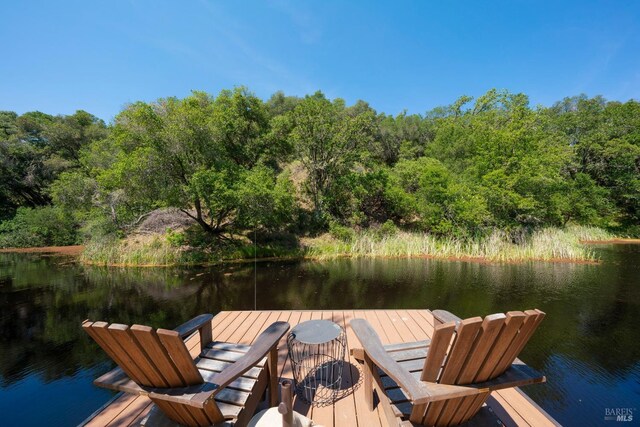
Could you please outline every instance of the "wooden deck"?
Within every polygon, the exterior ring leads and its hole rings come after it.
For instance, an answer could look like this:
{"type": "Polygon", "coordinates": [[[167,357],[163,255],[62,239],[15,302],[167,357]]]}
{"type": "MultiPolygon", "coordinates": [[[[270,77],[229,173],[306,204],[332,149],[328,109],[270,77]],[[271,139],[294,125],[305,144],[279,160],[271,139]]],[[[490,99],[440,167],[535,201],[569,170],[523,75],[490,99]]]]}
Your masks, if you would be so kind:
{"type": "MultiPolygon", "coordinates": [[[[349,321],[354,318],[366,318],[376,330],[384,344],[429,339],[433,333],[434,319],[429,310],[337,310],[333,311],[224,311],[213,318],[213,335],[215,340],[250,344],[265,327],[277,320],[288,321],[292,327],[301,322],[313,319],[325,319],[334,321],[344,327],[347,332],[347,355],[351,347],[358,347],[359,343],[349,326],[349,321]]],[[[295,410],[313,419],[317,425],[332,426],[384,427],[386,423],[379,404],[372,412],[366,408],[361,381],[361,370],[357,361],[350,357],[345,373],[344,396],[330,406],[312,407],[295,401],[295,410]]],[[[559,425],[552,418],[518,389],[509,389],[492,393],[487,403],[505,426],[533,426],[538,427],[559,425]]],[[[148,398],[143,396],[119,395],[85,421],[85,426],[137,426],[152,408],[148,398]]],[[[291,378],[291,368],[288,360],[285,337],[279,345],[279,371],[281,379],[291,378]]],[[[186,342],[193,356],[197,356],[199,351],[199,339],[197,334],[186,342]]]]}

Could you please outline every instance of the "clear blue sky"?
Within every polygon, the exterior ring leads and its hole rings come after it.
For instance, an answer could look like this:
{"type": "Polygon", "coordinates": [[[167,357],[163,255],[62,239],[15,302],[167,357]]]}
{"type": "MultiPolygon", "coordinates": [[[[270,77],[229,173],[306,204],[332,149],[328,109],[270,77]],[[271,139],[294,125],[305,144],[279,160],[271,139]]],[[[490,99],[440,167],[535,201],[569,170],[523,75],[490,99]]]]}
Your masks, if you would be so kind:
{"type": "Polygon", "coordinates": [[[266,1],[262,2],[190,0],[150,1],[32,1],[4,1],[0,9],[2,53],[0,61],[0,109],[22,112],[36,110],[54,114],[68,114],[82,108],[108,121],[128,102],[171,96],[184,96],[194,89],[216,93],[221,89],[244,84],[265,100],[278,89],[299,96],[321,90],[331,97],[343,97],[349,104],[363,98],[379,111],[394,114],[406,109],[412,113],[422,113],[438,105],[450,104],[462,94],[477,96],[494,87],[529,94],[532,104],[548,105],[564,97],[584,93],[617,100],[640,99],[640,2],[636,1],[430,1],[266,1]]]}

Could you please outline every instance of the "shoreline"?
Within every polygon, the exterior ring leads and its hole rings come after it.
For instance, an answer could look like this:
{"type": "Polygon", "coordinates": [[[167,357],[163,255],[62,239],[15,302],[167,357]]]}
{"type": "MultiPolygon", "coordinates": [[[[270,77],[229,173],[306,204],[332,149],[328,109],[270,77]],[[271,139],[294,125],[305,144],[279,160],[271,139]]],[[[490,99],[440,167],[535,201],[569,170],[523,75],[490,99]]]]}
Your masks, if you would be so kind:
{"type": "Polygon", "coordinates": [[[632,238],[612,238],[614,239],[594,240],[581,240],[580,243],[591,245],[617,244],[640,244],[640,239],[632,238]]]}
{"type": "Polygon", "coordinates": [[[85,247],[84,245],[73,245],[69,246],[55,246],[39,247],[17,248],[0,248],[0,253],[54,253],[62,255],[78,256],[81,254],[85,247]]]}
{"type": "MultiPolygon", "coordinates": [[[[519,264],[527,262],[540,262],[586,264],[598,265],[601,261],[597,260],[560,258],[527,258],[511,260],[496,260],[485,257],[464,256],[442,256],[427,254],[405,255],[392,256],[388,255],[352,255],[346,254],[324,255],[301,255],[297,256],[263,257],[255,259],[251,258],[224,259],[217,261],[194,263],[154,264],[107,263],[78,260],[81,264],[102,267],[125,268],[158,268],[181,267],[210,267],[227,264],[242,264],[254,262],[275,262],[308,260],[309,261],[322,261],[341,258],[364,258],[397,259],[409,258],[436,259],[457,262],[470,262],[484,264],[519,264]]],[[[80,257],[85,247],[84,245],[74,245],[72,246],[56,246],[21,248],[6,248],[0,249],[0,253],[32,253],[53,254],[80,257]]],[[[584,244],[640,244],[640,239],[617,239],[585,241],[580,242],[584,244]]]]}

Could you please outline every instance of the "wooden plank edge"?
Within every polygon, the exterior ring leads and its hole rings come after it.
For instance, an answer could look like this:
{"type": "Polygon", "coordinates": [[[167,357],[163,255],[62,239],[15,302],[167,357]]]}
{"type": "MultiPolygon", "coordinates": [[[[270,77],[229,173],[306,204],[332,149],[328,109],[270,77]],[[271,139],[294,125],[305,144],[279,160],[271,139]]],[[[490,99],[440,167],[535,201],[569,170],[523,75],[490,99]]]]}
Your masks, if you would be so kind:
{"type": "Polygon", "coordinates": [[[97,416],[118,399],[125,394],[122,392],[117,392],[114,396],[101,406],[92,413],[84,420],[76,427],[83,427],[93,420],[97,416]]]}
{"type": "Polygon", "coordinates": [[[514,390],[522,395],[530,404],[547,418],[550,422],[556,426],[561,427],[563,426],[558,422],[547,412],[540,406],[534,401],[524,392],[518,387],[515,387],[514,390]]]}

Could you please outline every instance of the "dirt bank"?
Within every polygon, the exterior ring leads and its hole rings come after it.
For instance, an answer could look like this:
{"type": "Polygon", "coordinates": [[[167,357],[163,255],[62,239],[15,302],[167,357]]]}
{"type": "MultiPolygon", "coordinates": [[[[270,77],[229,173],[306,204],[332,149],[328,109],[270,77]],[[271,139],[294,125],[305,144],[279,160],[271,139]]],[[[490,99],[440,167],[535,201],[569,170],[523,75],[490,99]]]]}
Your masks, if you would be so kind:
{"type": "Polygon", "coordinates": [[[65,255],[77,256],[81,254],[85,247],[81,245],[76,245],[74,246],[60,246],[42,247],[20,248],[8,248],[0,249],[0,253],[54,253],[58,254],[65,255]]]}
{"type": "Polygon", "coordinates": [[[588,244],[640,244],[640,239],[624,238],[613,238],[615,239],[597,240],[581,240],[581,243],[588,244]]]}

